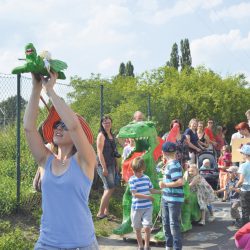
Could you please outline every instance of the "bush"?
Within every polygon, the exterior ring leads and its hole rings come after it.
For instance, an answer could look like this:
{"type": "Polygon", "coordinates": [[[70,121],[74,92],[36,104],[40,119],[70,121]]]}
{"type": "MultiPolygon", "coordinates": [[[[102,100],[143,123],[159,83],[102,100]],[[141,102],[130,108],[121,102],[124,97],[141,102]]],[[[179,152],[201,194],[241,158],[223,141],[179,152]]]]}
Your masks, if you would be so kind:
{"type": "Polygon", "coordinates": [[[3,233],[0,238],[0,249],[9,250],[17,249],[20,250],[26,250],[33,249],[33,246],[34,244],[30,242],[30,240],[25,237],[25,236],[19,228],[15,229],[15,230],[8,233],[3,233]]]}
{"type": "Polygon", "coordinates": [[[16,207],[16,181],[13,179],[7,176],[0,176],[0,215],[7,215],[14,211],[16,207]]]}

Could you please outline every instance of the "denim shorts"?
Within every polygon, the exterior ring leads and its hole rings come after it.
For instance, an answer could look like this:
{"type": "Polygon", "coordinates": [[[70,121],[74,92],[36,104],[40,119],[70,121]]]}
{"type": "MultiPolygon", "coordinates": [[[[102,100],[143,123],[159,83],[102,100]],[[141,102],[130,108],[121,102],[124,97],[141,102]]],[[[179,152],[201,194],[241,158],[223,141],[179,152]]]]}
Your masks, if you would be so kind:
{"type": "Polygon", "coordinates": [[[37,242],[34,248],[34,250],[99,250],[99,248],[96,238],[95,240],[91,245],[84,247],[68,248],[63,248],[53,247],[43,243],[39,242],[37,242]]]}
{"type": "Polygon", "coordinates": [[[143,227],[150,227],[152,224],[152,217],[153,207],[149,207],[151,208],[147,208],[139,209],[135,210],[131,209],[131,218],[132,224],[131,226],[136,229],[139,229],[143,227]]]}
{"type": "Polygon", "coordinates": [[[97,167],[97,172],[101,179],[103,183],[103,186],[105,190],[114,188],[115,186],[115,167],[112,167],[108,168],[108,176],[104,176],[103,173],[103,169],[99,164],[97,167]]]}

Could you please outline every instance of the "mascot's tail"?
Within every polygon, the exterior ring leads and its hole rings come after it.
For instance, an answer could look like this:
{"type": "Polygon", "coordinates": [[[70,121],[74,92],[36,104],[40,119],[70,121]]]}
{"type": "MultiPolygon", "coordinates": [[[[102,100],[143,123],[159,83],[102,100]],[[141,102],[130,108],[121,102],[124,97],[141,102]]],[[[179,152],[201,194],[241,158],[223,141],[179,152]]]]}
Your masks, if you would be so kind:
{"type": "Polygon", "coordinates": [[[174,123],[173,127],[170,131],[166,139],[167,142],[171,142],[176,143],[176,139],[179,132],[180,132],[180,128],[178,123],[174,123]]]}
{"type": "Polygon", "coordinates": [[[50,65],[52,69],[56,72],[63,71],[61,70],[67,69],[68,66],[67,65],[65,62],[59,60],[55,60],[53,59],[51,60],[50,61],[50,65]]]}

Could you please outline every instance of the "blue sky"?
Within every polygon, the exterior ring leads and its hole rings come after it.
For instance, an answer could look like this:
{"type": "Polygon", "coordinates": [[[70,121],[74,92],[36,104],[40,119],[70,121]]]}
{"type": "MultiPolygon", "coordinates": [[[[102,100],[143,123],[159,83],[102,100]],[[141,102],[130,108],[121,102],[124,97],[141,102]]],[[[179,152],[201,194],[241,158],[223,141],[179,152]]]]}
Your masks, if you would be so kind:
{"type": "Polygon", "coordinates": [[[181,39],[188,38],[190,42],[193,67],[202,64],[220,74],[224,76],[229,74],[244,73],[250,81],[249,61],[250,55],[250,1],[232,0],[105,0],[43,0],[37,1],[33,0],[0,0],[0,29],[1,33],[0,46],[0,73],[9,74],[14,67],[23,63],[16,59],[24,56],[24,46],[31,41],[39,51],[46,50],[51,52],[53,58],[62,60],[67,62],[69,67],[65,72],[68,80],[70,76],[77,75],[84,78],[90,77],[91,73],[99,73],[104,77],[110,77],[117,74],[121,62],[131,60],[137,74],[163,66],[169,58],[172,46],[175,41],[179,45],[181,39]]]}

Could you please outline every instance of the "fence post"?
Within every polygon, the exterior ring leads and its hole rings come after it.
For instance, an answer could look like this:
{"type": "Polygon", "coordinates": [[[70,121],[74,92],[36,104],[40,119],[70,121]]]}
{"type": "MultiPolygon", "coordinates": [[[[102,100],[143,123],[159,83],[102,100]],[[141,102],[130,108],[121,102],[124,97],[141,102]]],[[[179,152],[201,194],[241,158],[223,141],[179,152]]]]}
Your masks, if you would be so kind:
{"type": "Polygon", "coordinates": [[[147,109],[148,107],[147,111],[148,115],[148,120],[151,120],[151,96],[149,93],[148,96],[147,109]]]}
{"type": "Polygon", "coordinates": [[[17,91],[16,110],[17,121],[16,138],[16,162],[17,180],[16,200],[17,206],[17,212],[19,212],[20,204],[20,125],[21,107],[21,74],[18,74],[17,77],[17,91]]]}
{"type": "Polygon", "coordinates": [[[104,87],[101,83],[100,88],[100,120],[101,120],[104,114],[104,109],[103,104],[104,106],[103,100],[104,102],[103,97],[103,91],[104,87]]]}

